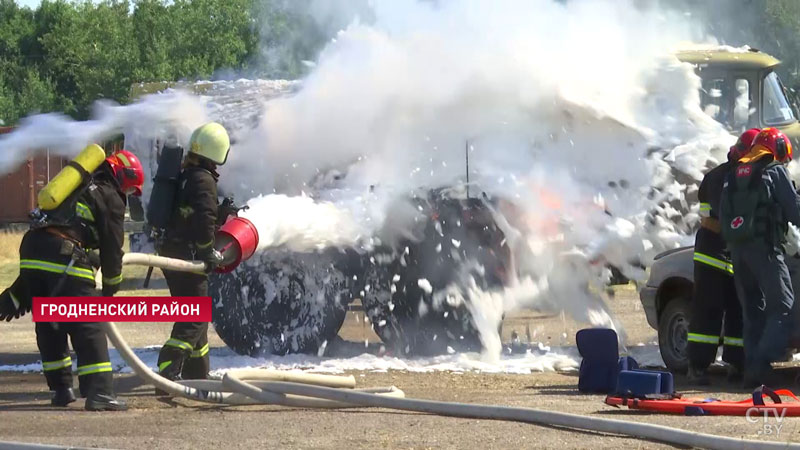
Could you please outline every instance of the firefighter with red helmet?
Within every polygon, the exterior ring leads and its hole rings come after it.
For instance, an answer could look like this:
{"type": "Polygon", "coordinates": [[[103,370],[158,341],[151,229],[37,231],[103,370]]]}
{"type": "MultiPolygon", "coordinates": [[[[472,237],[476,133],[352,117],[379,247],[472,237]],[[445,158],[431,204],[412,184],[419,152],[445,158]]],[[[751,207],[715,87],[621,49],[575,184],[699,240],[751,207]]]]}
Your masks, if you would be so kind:
{"type": "Polygon", "coordinates": [[[746,388],[772,382],[771,362],[784,358],[788,343],[791,311],[795,298],[786,262],[784,245],[789,222],[800,226],[800,200],[785,165],[792,159],[792,144],[788,137],[777,128],[766,128],[757,135],[749,152],[742,157],[725,182],[720,207],[720,220],[722,235],[731,253],[737,292],[743,311],[743,333],[745,364],[744,381],[746,388]]]}
{"type": "MultiPolygon", "coordinates": [[[[30,311],[33,297],[48,297],[59,296],[82,297],[96,295],[93,267],[102,268],[102,296],[112,296],[118,291],[122,280],[123,226],[127,195],[141,195],[144,173],[141,163],[130,151],[122,150],[110,155],[89,175],[80,189],[76,189],[65,202],[63,212],[36,223],[24,236],[20,248],[20,274],[11,287],[0,294],[0,319],[9,320],[30,311]]],[[[54,393],[51,402],[57,406],[66,406],[74,401],[72,363],[67,340],[69,336],[77,357],[77,370],[80,394],[86,398],[85,409],[98,411],[127,409],[126,403],[115,397],[112,384],[112,368],[109,358],[106,335],[100,323],[69,322],[59,323],[37,322],[35,328],[45,377],[49,387],[54,393]]]]}
{"type": "Polygon", "coordinates": [[[698,198],[700,205],[701,224],[696,236],[694,251],[694,287],[688,337],[689,380],[702,386],[711,383],[705,371],[716,358],[718,346],[723,345],[723,360],[729,364],[729,380],[738,379],[741,375],[744,363],[742,332],[742,310],[737,297],[733,276],[733,266],[721,235],[719,217],[720,201],[725,180],[737,163],[750,149],[760,129],[751,129],[744,132],[730,149],[726,161],[709,171],[704,177],[699,187],[698,198]]]}

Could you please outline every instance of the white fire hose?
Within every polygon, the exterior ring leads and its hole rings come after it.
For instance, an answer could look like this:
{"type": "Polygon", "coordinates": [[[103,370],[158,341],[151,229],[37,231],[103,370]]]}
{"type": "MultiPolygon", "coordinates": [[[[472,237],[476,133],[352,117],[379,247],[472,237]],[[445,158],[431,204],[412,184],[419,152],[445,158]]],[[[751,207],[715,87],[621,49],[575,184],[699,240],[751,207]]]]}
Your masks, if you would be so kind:
{"type": "MultiPolygon", "coordinates": [[[[122,357],[140,378],[158,388],[176,396],[205,402],[232,405],[270,404],[308,408],[336,408],[375,407],[427,413],[453,417],[512,421],[622,435],[691,447],[715,449],[800,449],[800,444],[756,441],[698,433],[665,426],[601,418],[528,408],[470,404],[405,398],[403,392],[396,388],[354,389],[356,380],[352,377],[289,373],[271,370],[233,370],[226,373],[222,380],[170,381],[156,374],[137,357],[122,337],[114,323],[106,323],[107,335],[122,357]]],[[[144,254],[126,254],[122,264],[137,264],[179,271],[203,271],[203,264],[144,254]]]]}

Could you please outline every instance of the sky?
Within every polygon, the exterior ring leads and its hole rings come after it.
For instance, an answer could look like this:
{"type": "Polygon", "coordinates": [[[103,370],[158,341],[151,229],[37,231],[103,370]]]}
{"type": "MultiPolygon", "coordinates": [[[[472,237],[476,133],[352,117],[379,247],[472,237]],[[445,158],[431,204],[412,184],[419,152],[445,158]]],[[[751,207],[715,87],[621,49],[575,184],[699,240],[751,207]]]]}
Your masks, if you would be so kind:
{"type": "Polygon", "coordinates": [[[22,6],[27,6],[32,8],[36,8],[41,2],[41,0],[17,0],[17,3],[21,5],[22,6]]]}

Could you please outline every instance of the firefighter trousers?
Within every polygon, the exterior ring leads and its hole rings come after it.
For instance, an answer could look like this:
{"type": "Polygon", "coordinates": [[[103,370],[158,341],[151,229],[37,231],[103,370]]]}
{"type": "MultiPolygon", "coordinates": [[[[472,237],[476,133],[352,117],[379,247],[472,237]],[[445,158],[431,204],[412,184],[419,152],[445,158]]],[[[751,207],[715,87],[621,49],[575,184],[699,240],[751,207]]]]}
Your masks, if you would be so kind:
{"type": "MultiPolygon", "coordinates": [[[[208,322],[176,322],[173,327],[171,335],[162,348],[159,354],[158,365],[160,374],[166,378],[174,380],[179,376],[183,379],[206,379],[210,368],[208,338],[208,322]]],[[[205,275],[165,270],[163,271],[171,296],[208,296],[208,279],[205,275]]]]}
{"type": "Polygon", "coordinates": [[[719,344],[723,345],[723,360],[742,371],[744,364],[744,346],[742,336],[742,309],[737,296],[733,274],[703,262],[694,260],[694,291],[691,305],[688,341],[688,354],[690,365],[697,369],[706,369],[715,361],[719,344]]]}
{"type": "Polygon", "coordinates": [[[777,361],[785,356],[789,339],[790,315],[794,300],[794,295],[789,272],[782,252],[772,246],[756,242],[731,247],[731,253],[733,260],[737,292],[743,309],[744,326],[743,331],[746,372],[758,378],[770,370],[770,362],[777,361]]]}
{"type": "MultiPolygon", "coordinates": [[[[77,357],[77,371],[81,396],[85,397],[94,393],[113,395],[112,367],[110,362],[105,331],[100,323],[50,323],[40,322],[35,325],[38,346],[42,359],[43,371],[50,390],[73,387],[72,361],[69,350],[68,336],[77,357]]],[[[13,288],[19,290],[14,295],[23,295],[29,298],[55,296],[96,296],[93,271],[88,261],[78,260],[68,265],[75,256],[68,251],[70,245],[64,243],[64,239],[39,230],[27,232],[20,247],[20,275],[13,288]]]]}

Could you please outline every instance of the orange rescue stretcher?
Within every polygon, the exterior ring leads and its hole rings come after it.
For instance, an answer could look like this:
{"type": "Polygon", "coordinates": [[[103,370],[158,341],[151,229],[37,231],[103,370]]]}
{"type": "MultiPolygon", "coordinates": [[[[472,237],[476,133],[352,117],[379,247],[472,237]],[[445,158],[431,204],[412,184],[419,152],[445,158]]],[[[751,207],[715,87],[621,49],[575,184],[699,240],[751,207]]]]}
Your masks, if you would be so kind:
{"type": "Polygon", "coordinates": [[[775,414],[780,417],[800,416],[800,399],[787,389],[773,390],[762,385],[753,392],[752,398],[739,401],[729,401],[712,398],[686,398],[678,397],[667,399],[655,399],[623,397],[610,394],[605,400],[606,404],[617,407],[626,406],[630,409],[635,409],[654,412],[692,416],[712,415],[737,416],[768,414],[775,414]],[[781,401],[781,396],[788,397],[794,401],[785,403],[781,401]],[[765,403],[764,398],[772,399],[772,403],[765,403]]]}

